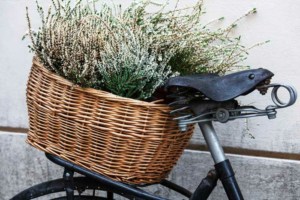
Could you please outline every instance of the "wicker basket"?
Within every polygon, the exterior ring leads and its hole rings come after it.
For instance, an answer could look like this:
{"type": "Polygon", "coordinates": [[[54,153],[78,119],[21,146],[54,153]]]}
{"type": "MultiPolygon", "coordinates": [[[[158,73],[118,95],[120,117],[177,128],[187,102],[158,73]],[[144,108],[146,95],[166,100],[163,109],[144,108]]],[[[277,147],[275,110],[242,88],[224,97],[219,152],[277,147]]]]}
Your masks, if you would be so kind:
{"type": "Polygon", "coordinates": [[[193,125],[184,133],[179,131],[176,123],[169,115],[170,108],[163,104],[150,103],[117,96],[110,93],[89,88],[85,89],[74,85],[70,82],[44,68],[37,60],[33,58],[33,63],[27,87],[27,101],[30,125],[27,142],[38,149],[58,156],[93,171],[104,175],[116,180],[133,184],[144,184],[155,183],[166,177],[179,158],[187,144],[193,132],[193,125]]]}

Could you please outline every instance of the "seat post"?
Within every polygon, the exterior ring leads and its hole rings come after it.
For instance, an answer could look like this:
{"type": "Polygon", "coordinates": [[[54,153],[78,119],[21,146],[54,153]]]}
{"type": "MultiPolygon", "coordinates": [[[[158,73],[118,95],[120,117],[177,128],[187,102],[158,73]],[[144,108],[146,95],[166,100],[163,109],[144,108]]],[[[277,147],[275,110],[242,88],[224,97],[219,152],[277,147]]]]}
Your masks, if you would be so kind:
{"type": "Polygon", "coordinates": [[[201,130],[205,140],[213,159],[215,163],[216,164],[217,164],[226,160],[226,157],[223,150],[222,146],[221,146],[218,138],[216,132],[213,127],[212,122],[208,121],[210,122],[205,122],[199,123],[199,126],[201,130]]]}
{"type": "Polygon", "coordinates": [[[215,168],[218,176],[221,181],[226,193],[229,200],[242,200],[244,199],[237,182],[235,178],[235,175],[230,162],[226,157],[218,139],[216,132],[214,129],[211,121],[207,122],[203,122],[199,123],[199,126],[205,139],[206,143],[208,146],[210,152],[215,163],[215,168]]]}

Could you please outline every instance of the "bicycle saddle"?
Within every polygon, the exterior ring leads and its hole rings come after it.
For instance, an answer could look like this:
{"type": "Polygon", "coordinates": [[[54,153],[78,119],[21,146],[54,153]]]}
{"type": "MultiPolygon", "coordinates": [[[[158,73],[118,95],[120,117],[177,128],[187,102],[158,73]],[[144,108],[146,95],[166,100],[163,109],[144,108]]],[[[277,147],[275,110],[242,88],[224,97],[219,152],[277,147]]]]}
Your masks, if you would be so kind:
{"type": "Polygon", "coordinates": [[[168,80],[165,85],[165,89],[174,86],[179,87],[177,86],[183,87],[192,88],[200,92],[212,100],[221,102],[233,99],[238,96],[247,94],[251,92],[260,84],[271,78],[274,74],[268,70],[261,68],[258,69],[246,70],[230,74],[223,76],[219,76],[215,74],[204,74],[192,75],[173,77],[168,80]]]}

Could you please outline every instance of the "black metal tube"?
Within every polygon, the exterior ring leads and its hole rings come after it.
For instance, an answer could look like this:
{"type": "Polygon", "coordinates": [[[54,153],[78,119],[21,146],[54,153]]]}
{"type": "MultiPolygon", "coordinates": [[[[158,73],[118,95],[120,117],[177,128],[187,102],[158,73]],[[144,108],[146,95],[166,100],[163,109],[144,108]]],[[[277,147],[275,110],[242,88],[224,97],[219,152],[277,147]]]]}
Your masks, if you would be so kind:
{"type": "Polygon", "coordinates": [[[206,178],[203,179],[193,194],[189,200],[207,200],[210,195],[217,184],[218,178],[217,174],[215,170],[211,170],[206,177],[206,178]]]}
{"type": "Polygon", "coordinates": [[[63,177],[65,184],[65,189],[67,197],[67,200],[74,200],[74,183],[73,179],[74,175],[74,171],[68,169],[66,167],[63,175],[63,177]]]}
{"type": "Polygon", "coordinates": [[[231,165],[229,160],[228,159],[215,165],[215,168],[222,183],[229,200],[244,200],[244,199],[241,192],[237,182],[234,175],[234,172],[231,165]]]}

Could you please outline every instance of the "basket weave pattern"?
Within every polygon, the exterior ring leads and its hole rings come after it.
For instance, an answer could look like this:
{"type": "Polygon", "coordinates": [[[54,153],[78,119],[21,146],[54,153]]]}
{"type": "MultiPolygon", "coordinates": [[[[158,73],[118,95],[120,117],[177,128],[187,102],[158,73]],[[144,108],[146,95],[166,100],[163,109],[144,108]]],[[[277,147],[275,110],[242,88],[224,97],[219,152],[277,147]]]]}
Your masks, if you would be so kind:
{"type": "Polygon", "coordinates": [[[27,139],[28,143],[41,150],[58,156],[93,171],[104,175],[116,180],[134,184],[142,184],[155,183],[166,177],[182,153],[193,133],[193,125],[184,133],[179,131],[176,123],[169,114],[170,108],[164,104],[145,102],[117,96],[103,91],[75,86],[70,82],[44,68],[38,61],[34,58],[27,87],[27,102],[29,114],[30,127],[27,139]]]}

